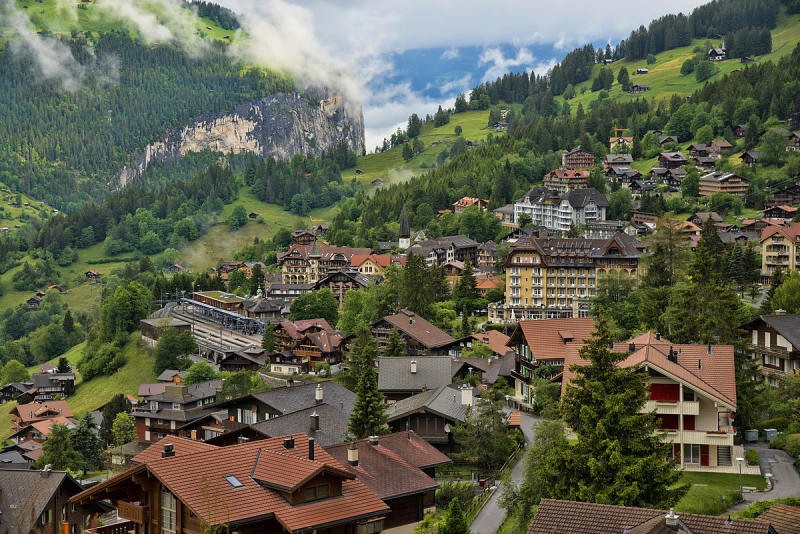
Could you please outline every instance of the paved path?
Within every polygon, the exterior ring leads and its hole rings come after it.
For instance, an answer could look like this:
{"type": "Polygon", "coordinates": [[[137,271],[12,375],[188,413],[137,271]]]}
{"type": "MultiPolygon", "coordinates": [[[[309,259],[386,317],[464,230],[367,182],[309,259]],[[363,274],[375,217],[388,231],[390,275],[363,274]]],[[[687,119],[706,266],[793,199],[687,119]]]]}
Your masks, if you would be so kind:
{"type": "Polygon", "coordinates": [[[794,467],[791,457],[785,451],[774,449],[769,449],[767,445],[763,443],[749,445],[745,448],[758,450],[761,468],[763,475],[772,474],[772,489],[768,491],[748,493],[744,493],[745,501],[732,507],[733,510],[743,509],[754,502],[789,497],[800,497],[800,475],[794,467]]]}
{"type": "MultiPolygon", "coordinates": [[[[495,534],[503,522],[506,514],[504,509],[498,504],[503,491],[502,482],[499,486],[494,492],[474,520],[470,528],[471,534],[495,534]]],[[[521,416],[521,429],[525,437],[526,442],[530,442],[533,436],[535,424],[539,421],[538,417],[522,413],[521,416]]],[[[524,453],[511,470],[511,479],[515,484],[519,484],[522,480],[524,467],[524,453]]]]}

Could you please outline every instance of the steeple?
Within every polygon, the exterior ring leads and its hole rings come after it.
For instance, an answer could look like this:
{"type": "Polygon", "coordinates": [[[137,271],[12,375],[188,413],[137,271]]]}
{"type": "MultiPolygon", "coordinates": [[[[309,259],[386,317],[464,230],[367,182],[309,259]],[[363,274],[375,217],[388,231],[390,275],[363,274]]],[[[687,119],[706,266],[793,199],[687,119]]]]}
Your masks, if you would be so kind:
{"type": "Polygon", "coordinates": [[[404,250],[410,247],[410,232],[407,212],[406,205],[404,204],[401,211],[399,225],[400,223],[399,236],[399,242],[398,244],[399,248],[404,250]]]}

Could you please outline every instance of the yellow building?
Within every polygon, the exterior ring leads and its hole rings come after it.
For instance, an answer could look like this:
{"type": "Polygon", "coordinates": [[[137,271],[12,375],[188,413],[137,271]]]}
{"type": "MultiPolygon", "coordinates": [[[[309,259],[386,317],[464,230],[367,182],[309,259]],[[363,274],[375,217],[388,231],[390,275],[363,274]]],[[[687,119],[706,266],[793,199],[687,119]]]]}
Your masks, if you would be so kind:
{"type": "Polygon", "coordinates": [[[535,319],[569,317],[587,317],[589,312],[589,299],[594,296],[598,277],[611,270],[620,270],[633,277],[638,276],[639,258],[643,251],[642,243],[621,232],[607,239],[565,238],[543,237],[520,240],[512,247],[506,262],[506,299],[503,305],[494,307],[491,319],[504,322],[515,322],[522,319],[535,319]]]}
{"type": "Polygon", "coordinates": [[[798,269],[800,265],[800,223],[792,223],[788,225],[768,225],[762,230],[760,238],[762,263],[761,271],[763,282],[767,283],[778,267],[784,272],[798,269]]]}

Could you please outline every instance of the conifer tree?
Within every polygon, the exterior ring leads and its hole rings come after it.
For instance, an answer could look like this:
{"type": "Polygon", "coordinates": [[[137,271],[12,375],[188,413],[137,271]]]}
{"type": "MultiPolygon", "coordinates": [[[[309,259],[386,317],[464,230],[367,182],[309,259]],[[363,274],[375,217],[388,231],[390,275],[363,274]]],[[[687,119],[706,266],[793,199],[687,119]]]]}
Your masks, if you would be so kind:
{"type": "Polygon", "coordinates": [[[356,334],[356,338],[351,347],[349,357],[356,381],[356,398],[348,424],[348,433],[358,439],[373,435],[386,434],[389,430],[387,424],[387,417],[385,409],[385,399],[378,389],[378,378],[376,366],[376,360],[378,352],[377,345],[368,328],[362,326],[356,334]]]}
{"type": "Polygon", "coordinates": [[[98,429],[90,413],[86,412],[79,420],[77,425],[71,434],[72,446],[83,459],[82,467],[85,475],[87,470],[101,467],[102,463],[102,453],[103,447],[98,433],[98,429]]]}
{"type": "Polygon", "coordinates": [[[465,534],[469,532],[469,527],[460,500],[457,496],[449,503],[445,522],[439,530],[439,534],[465,534]]]}
{"type": "Polygon", "coordinates": [[[567,451],[573,482],[568,489],[568,494],[556,497],[591,502],[644,507],[665,507],[673,505],[686,493],[687,487],[674,487],[681,476],[671,456],[672,444],[663,441],[655,434],[659,426],[655,414],[641,411],[647,399],[646,372],[639,368],[621,367],[617,364],[625,358],[625,354],[613,352],[608,348],[613,340],[605,320],[601,316],[597,322],[597,329],[592,338],[580,349],[580,355],[589,365],[574,367],[576,375],[562,398],[562,411],[565,421],[578,437],[577,443],[567,451]]]}
{"type": "Polygon", "coordinates": [[[74,449],[70,434],[70,430],[66,425],[60,424],[51,426],[51,434],[42,446],[42,453],[35,463],[36,467],[40,469],[48,465],[53,469],[58,470],[67,470],[65,469],[77,470],[82,467],[83,461],[80,454],[74,449]]]}
{"type": "Polygon", "coordinates": [[[389,357],[394,357],[405,356],[407,349],[407,345],[404,339],[399,333],[397,329],[392,329],[392,331],[383,350],[383,355],[389,357]]]}

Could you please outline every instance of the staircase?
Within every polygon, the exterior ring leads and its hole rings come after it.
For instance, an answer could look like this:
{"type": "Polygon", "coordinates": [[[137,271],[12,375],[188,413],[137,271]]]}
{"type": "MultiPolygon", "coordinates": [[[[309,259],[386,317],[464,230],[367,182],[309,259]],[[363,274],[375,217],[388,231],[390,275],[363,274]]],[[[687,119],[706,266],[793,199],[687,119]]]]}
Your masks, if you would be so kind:
{"type": "Polygon", "coordinates": [[[731,450],[731,446],[719,446],[717,449],[717,465],[722,466],[732,466],[731,450]]]}

